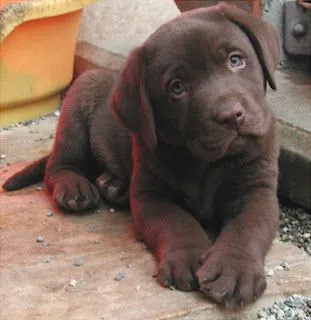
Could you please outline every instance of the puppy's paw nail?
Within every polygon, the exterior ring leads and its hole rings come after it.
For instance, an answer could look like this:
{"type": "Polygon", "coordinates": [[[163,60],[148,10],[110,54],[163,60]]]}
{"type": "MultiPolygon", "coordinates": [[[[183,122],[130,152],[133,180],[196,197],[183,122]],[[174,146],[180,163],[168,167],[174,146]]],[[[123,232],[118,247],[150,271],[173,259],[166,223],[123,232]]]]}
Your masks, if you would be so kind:
{"type": "Polygon", "coordinates": [[[110,198],[111,197],[115,197],[118,193],[120,189],[120,188],[113,186],[109,186],[108,188],[108,192],[107,192],[110,198]]]}
{"type": "Polygon", "coordinates": [[[72,199],[67,201],[68,207],[69,207],[74,210],[78,210],[78,204],[76,199],[72,199]]]}
{"type": "Polygon", "coordinates": [[[103,188],[106,183],[106,181],[102,179],[100,179],[97,181],[99,188],[103,188]]]}
{"type": "Polygon", "coordinates": [[[83,207],[86,208],[90,207],[91,203],[92,204],[91,200],[87,199],[85,199],[82,204],[83,207]]]}

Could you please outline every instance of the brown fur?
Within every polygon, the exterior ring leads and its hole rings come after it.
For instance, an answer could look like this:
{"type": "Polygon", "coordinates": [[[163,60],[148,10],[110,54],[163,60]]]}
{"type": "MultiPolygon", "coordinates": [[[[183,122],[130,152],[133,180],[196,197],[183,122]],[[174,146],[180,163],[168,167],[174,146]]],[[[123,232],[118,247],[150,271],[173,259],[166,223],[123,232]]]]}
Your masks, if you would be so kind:
{"type": "MultiPolygon", "coordinates": [[[[279,61],[279,45],[275,31],[268,23],[241,10],[222,4],[212,8],[196,10],[183,14],[159,28],[143,45],[132,52],[121,74],[116,78],[104,70],[93,70],[85,73],[73,84],[64,101],[57,130],[55,144],[47,162],[45,182],[57,204],[65,210],[80,211],[92,208],[98,204],[101,197],[114,204],[126,205],[130,194],[130,203],[137,235],[142,238],[155,253],[158,260],[158,281],[165,286],[173,285],[179,290],[191,290],[199,287],[213,300],[234,307],[251,302],[261,295],[266,286],[263,270],[265,257],[277,229],[279,212],[277,199],[278,147],[275,135],[275,119],[265,101],[266,81],[275,89],[274,71],[279,61]],[[247,64],[239,68],[228,58],[234,51],[247,64]],[[213,236],[208,237],[206,231],[213,236]]],[[[24,185],[23,176],[31,177],[27,168],[4,183],[4,188],[10,190],[24,185]]]]}

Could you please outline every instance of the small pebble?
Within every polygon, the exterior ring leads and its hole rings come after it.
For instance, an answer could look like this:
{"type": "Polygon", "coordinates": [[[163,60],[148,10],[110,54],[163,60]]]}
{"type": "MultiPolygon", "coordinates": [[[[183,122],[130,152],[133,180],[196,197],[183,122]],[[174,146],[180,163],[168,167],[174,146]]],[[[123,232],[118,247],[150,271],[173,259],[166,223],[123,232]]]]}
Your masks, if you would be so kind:
{"type": "Polygon", "coordinates": [[[61,111],[57,110],[52,114],[56,117],[59,117],[60,113],[60,112],[61,111]]]}
{"type": "Polygon", "coordinates": [[[37,242],[41,243],[45,241],[44,239],[45,238],[41,236],[37,236],[36,241],[37,242]]]}
{"type": "Polygon", "coordinates": [[[135,289],[138,290],[140,289],[140,285],[137,285],[135,289]]]}
{"type": "Polygon", "coordinates": [[[258,318],[267,318],[267,314],[265,310],[262,310],[258,312],[258,318]]]}
{"type": "Polygon", "coordinates": [[[269,277],[273,276],[274,272],[272,269],[265,267],[264,272],[267,277],[269,277]]]}
{"type": "Polygon", "coordinates": [[[23,126],[27,126],[32,124],[32,120],[27,120],[21,123],[23,126]]]}
{"type": "Polygon", "coordinates": [[[50,211],[45,215],[48,217],[54,216],[52,215],[55,214],[51,211],[50,211]]]}
{"type": "Polygon", "coordinates": [[[69,284],[71,287],[75,287],[77,283],[78,282],[74,279],[70,280],[69,284]]]}
{"type": "Polygon", "coordinates": [[[74,265],[78,267],[82,266],[84,262],[82,257],[79,257],[75,259],[74,265]]]}
{"type": "Polygon", "coordinates": [[[42,191],[44,189],[40,186],[37,186],[36,189],[38,191],[42,191]]]}
{"type": "Polygon", "coordinates": [[[289,271],[290,270],[289,266],[287,262],[282,262],[280,265],[284,270],[289,271]]]}
{"type": "Polygon", "coordinates": [[[112,213],[116,212],[115,211],[115,209],[114,208],[110,208],[109,212],[110,211],[112,213]]]}
{"type": "Polygon", "coordinates": [[[6,159],[7,157],[7,155],[5,154],[1,154],[0,157],[0,159],[6,159]]]}
{"type": "Polygon", "coordinates": [[[176,288],[172,285],[171,284],[168,288],[172,291],[176,291],[176,288]]]}
{"type": "Polygon", "coordinates": [[[47,258],[43,259],[43,262],[46,263],[50,263],[51,261],[51,257],[45,257],[47,258]]]}
{"type": "Polygon", "coordinates": [[[278,271],[281,271],[285,269],[280,265],[276,267],[277,272],[278,271]]]}
{"type": "Polygon", "coordinates": [[[117,281],[119,281],[126,277],[126,273],[124,272],[119,272],[114,279],[117,281]]]}
{"type": "Polygon", "coordinates": [[[277,318],[279,319],[283,319],[285,315],[284,311],[281,309],[279,309],[277,314],[277,318]]]}

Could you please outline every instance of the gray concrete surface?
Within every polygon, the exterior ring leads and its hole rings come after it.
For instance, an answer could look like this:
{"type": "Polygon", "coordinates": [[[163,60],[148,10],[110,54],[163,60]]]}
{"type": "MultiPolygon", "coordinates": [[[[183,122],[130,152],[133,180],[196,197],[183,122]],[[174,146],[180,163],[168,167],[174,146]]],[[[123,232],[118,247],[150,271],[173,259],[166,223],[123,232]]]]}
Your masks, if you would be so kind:
{"type": "Polygon", "coordinates": [[[311,209],[311,184],[310,180],[311,174],[311,75],[302,71],[286,70],[281,70],[276,73],[277,91],[268,90],[267,98],[278,120],[278,124],[277,129],[281,146],[280,163],[280,176],[279,185],[280,195],[306,208],[311,209]]]}
{"type": "MultiPolygon", "coordinates": [[[[298,128],[302,131],[311,133],[311,74],[305,73],[301,71],[289,70],[280,70],[276,72],[277,91],[269,90],[267,97],[272,107],[280,122],[286,124],[290,124],[294,127],[298,128]]],[[[309,155],[311,155],[311,150],[308,150],[309,155]]]]}
{"type": "MultiPolygon", "coordinates": [[[[156,265],[152,255],[140,242],[135,241],[130,213],[122,211],[111,211],[109,207],[103,203],[99,209],[87,214],[76,215],[66,214],[54,206],[45,190],[38,189],[38,185],[9,193],[0,190],[0,243],[1,247],[0,270],[0,318],[14,320],[41,320],[45,319],[88,320],[108,319],[113,320],[158,320],[162,319],[213,320],[255,320],[257,312],[263,307],[271,305],[275,300],[293,294],[311,295],[311,257],[293,245],[275,241],[267,257],[266,266],[274,271],[274,275],[268,278],[268,288],[261,299],[238,312],[229,312],[208,301],[203,294],[196,292],[189,293],[174,291],[161,287],[153,276],[156,271],[156,265]],[[279,270],[278,266],[285,261],[289,264],[290,271],[279,270]],[[125,278],[117,282],[114,277],[120,272],[125,272],[125,278]],[[83,261],[82,265],[76,267],[75,262],[78,258],[83,261]],[[41,235],[45,240],[41,244],[35,240],[41,235]],[[52,211],[53,216],[46,215],[52,211]]],[[[28,162],[48,153],[52,145],[57,118],[50,116],[31,125],[0,131],[1,150],[0,169],[0,184],[7,177],[22,167],[28,162]]]]}

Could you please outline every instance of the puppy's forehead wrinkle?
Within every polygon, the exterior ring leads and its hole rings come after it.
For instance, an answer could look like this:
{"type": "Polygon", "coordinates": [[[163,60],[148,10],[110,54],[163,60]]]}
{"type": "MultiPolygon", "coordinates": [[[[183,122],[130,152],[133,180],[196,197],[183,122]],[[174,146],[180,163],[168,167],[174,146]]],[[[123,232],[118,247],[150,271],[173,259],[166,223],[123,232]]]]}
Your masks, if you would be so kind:
{"type": "Polygon", "coordinates": [[[164,74],[168,68],[172,66],[172,62],[177,65],[182,65],[186,62],[190,68],[196,68],[200,69],[208,67],[211,63],[219,62],[223,63],[229,53],[233,51],[240,51],[244,54],[256,55],[247,36],[241,30],[238,26],[226,20],[219,22],[224,25],[221,27],[214,21],[208,21],[194,20],[190,22],[186,20],[183,24],[175,23],[169,24],[149,38],[145,44],[148,54],[149,65],[153,65],[164,74]]]}

